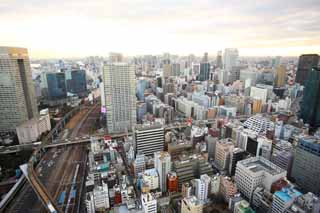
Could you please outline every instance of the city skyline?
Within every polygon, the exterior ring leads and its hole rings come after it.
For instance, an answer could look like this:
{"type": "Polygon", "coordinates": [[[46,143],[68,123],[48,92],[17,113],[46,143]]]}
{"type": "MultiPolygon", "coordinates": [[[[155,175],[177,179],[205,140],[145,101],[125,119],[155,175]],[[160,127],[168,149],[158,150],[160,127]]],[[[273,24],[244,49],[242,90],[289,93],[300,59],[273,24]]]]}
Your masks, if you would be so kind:
{"type": "Polygon", "coordinates": [[[211,56],[216,55],[217,51],[232,47],[238,48],[241,56],[298,56],[304,53],[316,53],[320,51],[320,30],[316,23],[320,16],[319,11],[320,5],[319,1],[271,1],[260,3],[245,1],[240,5],[235,1],[197,1],[173,2],[165,0],[154,2],[150,2],[146,0],[130,1],[104,1],[96,0],[88,2],[84,1],[70,1],[66,2],[59,0],[54,2],[33,0],[27,2],[17,1],[1,1],[0,6],[0,18],[7,21],[2,23],[0,45],[28,47],[30,58],[81,57],[92,55],[106,55],[110,52],[121,52],[127,55],[159,54],[166,52],[183,55],[193,54],[200,55],[207,51],[211,56]]]}

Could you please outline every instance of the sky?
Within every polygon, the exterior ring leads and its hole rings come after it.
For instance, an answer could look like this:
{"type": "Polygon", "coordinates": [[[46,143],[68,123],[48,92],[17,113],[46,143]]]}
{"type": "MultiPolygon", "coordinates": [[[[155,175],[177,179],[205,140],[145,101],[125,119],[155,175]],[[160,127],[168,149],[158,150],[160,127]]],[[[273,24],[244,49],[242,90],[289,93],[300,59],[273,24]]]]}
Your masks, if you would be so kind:
{"type": "Polygon", "coordinates": [[[240,56],[298,56],[304,53],[320,53],[320,0],[314,0],[175,0],[27,0],[0,0],[0,46],[18,46],[28,48],[31,58],[78,57],[93,55],[107,56],[109,52],[120,52],[126,55],[161,54],[166,51],[175,54],[185,55],[192,54],[201,55],[206,52],[213,56],[220,50],[227,48],[238,48],[240,56]]]}

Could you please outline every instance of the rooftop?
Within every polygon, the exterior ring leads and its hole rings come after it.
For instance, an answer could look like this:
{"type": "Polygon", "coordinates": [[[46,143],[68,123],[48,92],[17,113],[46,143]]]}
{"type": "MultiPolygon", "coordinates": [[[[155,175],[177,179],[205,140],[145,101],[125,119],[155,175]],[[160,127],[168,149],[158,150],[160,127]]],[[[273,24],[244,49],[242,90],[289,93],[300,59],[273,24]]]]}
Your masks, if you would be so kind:
{"type": "Polygon", "coordinates": [[[295,189],[291,188],[284,188],[280,191],[278,191],[274,193],[274,196],[278,197],[284,202],[288,202],[297,197],[301,196],[303,194],[295,189]]]}
{"type": "Polygon", "coordinates": [[[264,171],[270,174],[275,175],[276,175],[286,171],[285,170],[279,167],[268,160],[260,156],[258,157],[252,157],[238,162],[242,165],[244,166],[252,172],[256,173],[262,171],[264,171]]]}

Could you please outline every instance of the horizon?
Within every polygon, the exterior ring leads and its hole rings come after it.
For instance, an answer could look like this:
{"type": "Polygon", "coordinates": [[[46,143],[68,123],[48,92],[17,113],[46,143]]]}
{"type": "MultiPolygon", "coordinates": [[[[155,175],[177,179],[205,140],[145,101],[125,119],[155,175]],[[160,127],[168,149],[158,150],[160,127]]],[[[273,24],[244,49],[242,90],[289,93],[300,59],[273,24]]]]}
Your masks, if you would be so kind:
{"type": "Polygon", "coordinates": [[[146,0],[131,0],[111,1],[93,0],[89,2],[82,0],[72,0],[67,2],[60,0],[53,2],[46,0],[31,0],[27,2],[20,0],[5,0],[0,3],[0,20],[5,20],[0,29],[0,46],[20,46],[28,49],[30,57],[35,59],[54,58],[78,58],[93,55],[106,55],[110,52],[119,52],[129,56],[137,55],[158,54],[168,52],[180,55],[202,55],[204,51],[215,56],[217,51],[230,47],[239,49],[240,55],[247,56],[292,56],[297,57],[302,54],[320,53],[320,29],[317,22],[320,18],[320,2],[313,0],[301,1],[297,0],[291,1],[286,0],[281,2],[274,0],[260,2],[243,1],[240,6],[235,0],[226,1],[215,1],[203,0],[197,1],[187,0],[183,2],[173,2],[166,0],[154,2],[146,0]]]}

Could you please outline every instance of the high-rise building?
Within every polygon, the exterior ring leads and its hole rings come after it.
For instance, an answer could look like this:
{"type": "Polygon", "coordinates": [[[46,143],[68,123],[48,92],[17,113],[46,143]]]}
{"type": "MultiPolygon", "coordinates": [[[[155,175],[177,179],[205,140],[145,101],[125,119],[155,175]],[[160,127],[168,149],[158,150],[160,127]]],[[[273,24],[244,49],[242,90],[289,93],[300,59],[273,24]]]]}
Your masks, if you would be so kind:
{"type": "Polygon", "coordinates": [[[165,142],[164,135],[164,128],[160,125],[136,125],[134,129],[135,149],[135,153],[141,152],[147,156],[151,156],[156,152],[165,150],[164,149],[164,140],[165,142]]]}
{"type": "Polygon", "coordinates": [[[110,54],[109,52],[109,60],[112,64],[113,63],[123,62],[123,55],[120,53],[111,52],[110,54]]]}
{"type": "Polygon", "coordinates": [[[169,153],[167,152],[155,152],[154,155],[154,166],[158,173],[159,174],[160,188],[162,192],[166,192],[167,190],[167,177],[171,170],[171,157],[169,153]]]}
{"type": "Polygon", "coordinates": [[[271,190],[271,184],[282,178],[286,177],[286,171],[277,166],[264,158],[259,156],[260,157],[252,157],[238,162],[237,164],[235,177],[235,181],[239,190],[245,197],[251,201],[252,197],[254,191],[257,186],[261,185],[269,191],[271,190]]]}
{"type": "Polygon", "coordinates": [[[190,197],[188,197],[184,198],[181,202],[181,213],[202,213],[203,211],[203,201],[199,200],[194,196],[190,197]]]}
{"type": "Polygon", "coordinates": [[[135,74],[135,70],[134,66],[124,63],[115,63],[113,64],[105,64],[103,72],[104,90],[105,99],[106,105],[107,128],[109,133],[117,133],[121,132],[130,131],[136,123],[136,97],[135,74]]]}
{"type": "Polygon", "coordinates": [[[172,66],[172,75],[175,76],[180,76],[181,69],[180,68],[180,63],[173,63],[172,66]]]}
{"type": "Polygon", "coordinates": [[[320,162],[320,141],[317,137],[308,136],[300,139],[299,144],[295,152],[293,165],[292,172],[292,176],[295,180],[297,185],[298,185],[305,191],[309,191],[315,193],[320,193],[320,181],[319,183],[320,172],[319,168],[320,162]]]}
{"type": "Polygon", "coordinates": [[[217,55],[216,64],[217,68],[218,68],[222,69],[223,65],[222,58],[222,51],[218,51],[217,55]]]}
{"type": "Polygon", "coordinates": [[[319,63],[320,58],[319,55],[315,54],[304,54],[299,57],[298,67],[297,69],[296,80],[294,80],[302,85],[306,84],[305,83],[305,81],[308,77],[309,73],[313,67],[317,67],[319,63]]]}
{"type": "Polygon", "coordinates": [[[304,123],[308,123],[310,126],[315,127],[319,127],[320,125],[320,68],[312,68],[311,72],[310,72],[308,77],[305,81],[305,87],[303,93],[303,101],[301,102],[301,106],[300,117],[303,119],[304,123]]]}
{"type": "Polygon", "coordinates": [[[0,132],[15,132],[17,125],[32,118],[37,117],[38,112],[35,94],[35,89],[34,85],[32,81],[32,76],[30,68],[30,64],[27,49],[23,48],[7,47],[0,47],[0,119],[0,132]]]}
{"type": "Polygon", "coordinates": [[[286,70],[285,66],[281,65],[277,68],[276,72],[275,83],[275,87],[281,88],[279,87],[284,87],[286,82],[286,70]]]}
{"type": "Polygon", "coordinates": [[[65,72],[66,88],[67,92],[75,94],[81,96],[85,95],[85,94],[87,91],[86,79],[86,75],[85,70],[69,70],[65,72]]]}
{"type": "Polygon", "coordinates": [[[210,63],[206,62],[202,62],[201,64],[200,62],[200,73],[198,77],[199,82],[200,81],[204,81],[209,80],[210,74],[210,63]]]}
{"type": "Polygon", "coordinates": [[[230,71],[232,68],[233,67],[237,65],[237,62],[239,54],[237,49],[233,48],[229,48],[225,49],[223,62],[224,66],[224,69],[228,71],[230,71]]]}
{"type": "Polygon", "coordinates": [[[204,62],[208,62],[208,54],[209,53],[205,52],[202,60],[204,62]]]}
{"type": "Polygon", "coordinates": [[[229,165],[231,153],[232,153],[234,148],[234,144],[230,138],[229,138],[218,141],[216,144],[215,155],[215,159],[214,161],[217,166],[219,169],[220,170],[227,170],[229,169],[229,165]]]}
{"type": "Polygon", "coordinates": [[[163,61],[163,78],[170,78],[168,77],[172,76],[172,65],[169,59],[167,59],[163,61]]]}
{"type": "Polygon", "coordinates": [[[246,156],[245,150],[242,149],[237,147],[238,148],[234,148],[232,152],[230,154],[230,159],[228,171],[230,176],[234,176],[235,174],[237,162],[243,160],[246,156]]]}

